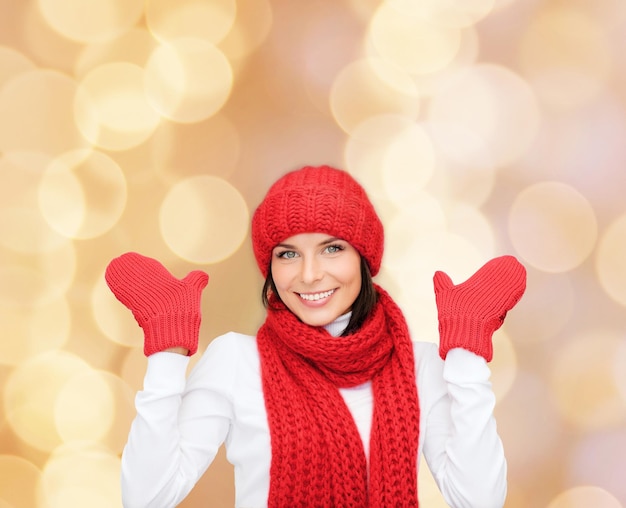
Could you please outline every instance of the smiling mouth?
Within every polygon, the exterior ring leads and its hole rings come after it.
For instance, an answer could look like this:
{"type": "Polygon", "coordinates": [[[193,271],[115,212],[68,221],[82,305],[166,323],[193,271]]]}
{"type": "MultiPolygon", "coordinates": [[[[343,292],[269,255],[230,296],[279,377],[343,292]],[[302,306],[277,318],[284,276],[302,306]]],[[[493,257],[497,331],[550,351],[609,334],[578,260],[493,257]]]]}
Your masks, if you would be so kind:
{"type": "Polygon", "coordinates": [[[327,298],[335,292],[335,289],[333,289],[328,291],[317,293],[298,293],[301,299],[305,300],[306,301],[316,301],[321,300],[327,298]]]}

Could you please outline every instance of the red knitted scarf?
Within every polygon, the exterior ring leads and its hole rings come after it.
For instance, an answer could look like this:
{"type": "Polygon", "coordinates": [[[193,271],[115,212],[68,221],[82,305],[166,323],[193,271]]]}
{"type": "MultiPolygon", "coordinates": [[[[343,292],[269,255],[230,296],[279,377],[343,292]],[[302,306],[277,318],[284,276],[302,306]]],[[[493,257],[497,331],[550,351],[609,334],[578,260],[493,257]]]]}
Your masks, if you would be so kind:
{"type": "Polygon", "coordinates": [[[406,323],[401,311],[385,291],[376,286],[380,298],[371,314],[358,332],[342,337],[333,337],[326,330],[305,325],[287,310],[269,310],[266,320],[258,334],[264,395],[270,431],[272,453],[268,507],[273,508],[317,507],[356,508],[417,507],[417,458],[419,423],[419,407],[415,376],[413,351],[406,323]],[[355,423],[338,389],[359,385],[372,380],[374,407],[370,442],[369,473],[363,446],[355,423]]]}

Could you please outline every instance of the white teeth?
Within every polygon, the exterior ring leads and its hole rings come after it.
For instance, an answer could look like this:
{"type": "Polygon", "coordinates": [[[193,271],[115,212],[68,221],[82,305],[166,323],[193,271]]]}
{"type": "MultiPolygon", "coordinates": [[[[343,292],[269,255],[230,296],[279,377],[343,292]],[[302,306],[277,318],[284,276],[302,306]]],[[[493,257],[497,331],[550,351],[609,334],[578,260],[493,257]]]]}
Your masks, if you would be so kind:
{"type": "Polygon", "coordinates": [[[310,301],[315,301],[329,297],[336,290],[333,290],[335,289],[320,293],[300,294],[299,295],[303,300],[310,301]]]}

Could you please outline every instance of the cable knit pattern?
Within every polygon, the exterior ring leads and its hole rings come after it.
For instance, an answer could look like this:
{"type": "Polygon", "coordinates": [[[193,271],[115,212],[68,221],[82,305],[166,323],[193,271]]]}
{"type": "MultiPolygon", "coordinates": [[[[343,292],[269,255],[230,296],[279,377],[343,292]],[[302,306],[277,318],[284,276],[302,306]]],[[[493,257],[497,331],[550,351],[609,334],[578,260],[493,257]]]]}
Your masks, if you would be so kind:
{"type": "Polygon", "coordinates": [[[274,183],[253,216],[251,233],[254,253],[261,272],[267,277],[272,251],[276,245],[287,238],[300,233],[321,232],[347,241],[365,258],[373,276],[379,271],[383,253],[384,239],[383,226],[364,190],[347,172],[327,166],[312,167],[308,166],[288,173],[274,183]]]}
{"type": "Polygon", "coordinates": [[[380,299],[372,313],[358,332],[344,337],[332,337],[326,330],[305,325],[286,309],[268,311],[268,316],[257,337],[261,363],[263,387],[271,438],[272,455],[268,506],[272,508],[322,507],[357,508],[417,507],[417,457],[419,426],[419,407],[412,346],[405,320],[401,311],[385,291],[376,286],[380,299]],[[358,431],[338,388],[358,386],[371,379],[375,402],[370,440],[370,461],[369,480],[367,461],[358,431]]]}
{"type": "Polygon", "coordinates": [[[513,308],[523,295],[526,285],[526,270],[514,256],[502,256],[490,260],[465,282],[455,286],[448,275],[441,271],[435,272],[434,283],[439,322],[440,344],[440,355],[444,360],[449,350],[458,347],[464,348],[484,357],[487,361],[491,361],[493,354],[492,335],[501,326],[508,311],[513,308]]]}
{"type": "Polygon", "coordinates": [[[201,316],[200,303],[202,291],[208,282],[208,274],[198,270],[190,272],[184,279],[180,280],[172,276],[160,262],[130,251],[111,261],[106,269],[105,276],[107,284],[118,300],[131,310],[137,322],[144,332],[144,352],[146,356],[174,347],[184,347],[192,355],[197,351],[201,316]]]}

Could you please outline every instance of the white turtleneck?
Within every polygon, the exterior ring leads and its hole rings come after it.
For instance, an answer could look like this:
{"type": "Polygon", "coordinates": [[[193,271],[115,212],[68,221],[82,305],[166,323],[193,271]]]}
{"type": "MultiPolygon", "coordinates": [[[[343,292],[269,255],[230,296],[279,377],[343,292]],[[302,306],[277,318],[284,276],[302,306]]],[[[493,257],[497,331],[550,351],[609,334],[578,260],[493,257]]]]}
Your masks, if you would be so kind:
{"type": "Polygon", "coordinates": [[[334,321],[329,324],[324,326],[325,330],[334,337],[339,337],[347,327],[352,313],[348,312],[339,317],[334,321]]]}

